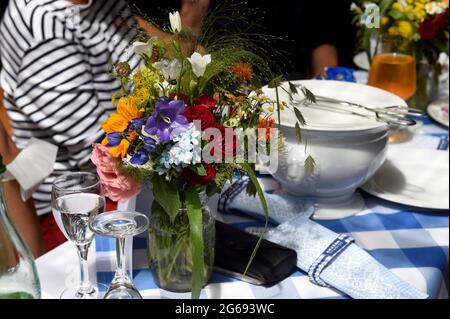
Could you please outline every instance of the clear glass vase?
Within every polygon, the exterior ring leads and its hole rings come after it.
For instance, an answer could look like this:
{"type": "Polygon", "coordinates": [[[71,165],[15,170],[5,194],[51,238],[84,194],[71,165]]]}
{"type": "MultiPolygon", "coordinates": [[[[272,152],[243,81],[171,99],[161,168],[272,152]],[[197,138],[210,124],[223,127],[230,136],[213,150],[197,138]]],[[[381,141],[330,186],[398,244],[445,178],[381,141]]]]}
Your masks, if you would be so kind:
{"type": "Polygon", "coordinates": [[[1,182],[2,176],[0,173],[0,299],[38,299],[41,297],[40,284],[32,255],[17,231],[14,225],[8,216],[6,204],[4,197],[2,184],[1,182]]]}
{"type": "Polygon", "coordinates": [[[424,110],[425,110],[427,106],[438,98],[439,92],[439,78],[441,71],[441,67],[438,62],[430,64],[427,60],[422,60],[417,63],[417,88],[415,94],[407,103],[412,107],[418,108],[424,110]]]}
{"type": "MultiPolygon", "coordinates": [[[[164,215],[151,215],[150,222],[148,242],[148,249],[149,265],[153,273],[154,280],[159,287],[165,290],[179,293],[192,291],[192,278],[193,264],[189,222],[186,207],[183,203],[179,213],[174,222],[170,222],[169,218],[164,215]]],[[[206,196],[201,196],[202,201],[203,221],[204,259],[204,285],[208,282],[211,276],[214,262],[215,232],[215,220],[207,204],[206,196]]]]}

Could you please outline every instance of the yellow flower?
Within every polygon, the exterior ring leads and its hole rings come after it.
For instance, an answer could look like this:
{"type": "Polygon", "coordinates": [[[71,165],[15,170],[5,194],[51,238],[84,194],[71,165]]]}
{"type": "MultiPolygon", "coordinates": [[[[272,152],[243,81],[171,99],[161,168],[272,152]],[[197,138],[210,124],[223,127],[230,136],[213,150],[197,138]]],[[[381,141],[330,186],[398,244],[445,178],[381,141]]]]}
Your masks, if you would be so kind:
{"type": "Polygon", "coordinates": [[[269,113],[270,112],[274,112],[274,108],[271,106],[269,107],[268,108],[269,113]]]}
{"type": "Polygon", "coordinates": [[[390,19],[386,16],[383,16],[381,19],[381,26],[386,26],[388,24],[389,20],[390,19]]]}
{"type": "Polygon", "coordinates": [[[141,87],[136,87],[133,93],[133,96],[138,104],[142,103],[146,101],[150,98],[150,93],[147,87],[145,86],[139,86],[141,87]]]}
{"type": "Polygon", "coordinates": [[[412,37],[414,31],[412,26],[410,22],[406,21],[399,21],[398,24],[398,32],[402,38],[409,39],[412,37]]]}
{"type": "Polygon", "coordinates": [[[389,35],[395,36],[399,35],[399,31],[397,27],[395,26],[393,26],[389,28],[388,31],[389,35]]]}
{"type": "Polygon", "coordinates": [[[102,124],[102,128],[107,134],[111,133],[120,132],[124,132],[127,128],[131,120],[141,117],[143,113],[143,109],[138,110],[136,102],[133,97],[122,97],[119,101],[117,107],[117,113],[112,113],[108,119],[102,124]]]}
{"type": "Polygon", "coordinates": [[[394,4],[393,2],[392,9],[393,9],[401,11],[403,11],[403,8],[399,2],[395,2],[394,4]]]}

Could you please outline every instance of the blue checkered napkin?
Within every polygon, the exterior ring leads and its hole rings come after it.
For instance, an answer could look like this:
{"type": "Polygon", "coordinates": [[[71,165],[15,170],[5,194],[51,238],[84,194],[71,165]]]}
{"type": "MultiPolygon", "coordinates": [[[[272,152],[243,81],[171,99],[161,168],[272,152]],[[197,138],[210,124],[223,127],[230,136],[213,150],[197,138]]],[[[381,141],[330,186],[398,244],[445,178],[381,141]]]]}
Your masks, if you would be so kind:
{"type": "MultiPolygon", "coordinates": [[[[329,285],[357,299],[426,299],[427,295],[399,278],[374,259],[367,252],[352,243],[336,257],[320,274],[320,279],[329,285]]],[[[298,258],[297,266],[304,271],[308,271],[317,259],[338,236],[337,234],[303,216],[298,217],[279,226],[268,233],[265,239],[290,248],[296,250],[298,258]]]]}
{"type": "MultiPolygon", "coordinates": [[[[254,218],[261,220],[266,220],[258,197],[250,197],[246,194],[245,190],[249,181],[248,177],[244,176],[231,185],[227,190],[223,192],[219,200],[218,207],[218,212],[222,214],[226,214],[235,212],[242,213],[254,218]]],[[[265,192],[265,197],[270,214],[269,218],[270,222],[276,225],[283,223],[292,219],[301,214],[310,217],[314,211],[314,202],[311,200],[303,199],[275,191],[271,193],[265,192]]],[[[264,185],[264,180],[272,180],[260,178],[260,183],[264,185]]]]}

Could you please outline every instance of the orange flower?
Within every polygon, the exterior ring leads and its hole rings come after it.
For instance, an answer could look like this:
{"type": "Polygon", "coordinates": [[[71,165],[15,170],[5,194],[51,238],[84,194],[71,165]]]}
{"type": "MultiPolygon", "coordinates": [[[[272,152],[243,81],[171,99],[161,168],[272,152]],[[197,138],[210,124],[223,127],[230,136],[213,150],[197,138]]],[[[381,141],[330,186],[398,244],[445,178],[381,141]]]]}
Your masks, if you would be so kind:
{"type": "Polygon", "coordinates": [[[102,128],[107,134],[112,133],[119,133],[125,131],[132,120],[141,117],[143,113],[143,109],[138,110],[137,104],[134,98],[130,97],[122,97],[119,101],[117,107],[117,113],[112,113],[108,119],[102,124],[102,128]]]}
{"type": "Polygon", "coordinates": [[[266,142],[270,141],[271,136],[271,132],[270,130],[274,125],[274,121],[273,119],[269,117],[270,118],[261,118],[259,119],[257,128],[260,129],[264,129],[264,135],[259,138],[262,141],[266,142]]]}
{"type": "MultiPolygon", "coordinates": [[[[137,104],[134,98],[130,97],[122,97],[119,101],[117,107],[117,113],[112,113],[108,119],[102,124],[102,128],[107,134],[114,133],[121,133],[126,131],[128,127],[132,120],[138,118],[142,117],[144,110],[137,108],[137,104]]],[[[138,134],[136,132],[132,132],[128,135],[123,138],[118,146],[108,147],[108,150],[111,155],[116,158],[120,157],[121,158],[125,157],[130,146],[133,141],[137,138],[138,134]]],[[[108,144],[106,137],[102,142],[103,146],[108,144]]]]}
{"type": "Polygon", "coordinates": [[[231,70],[235,77],[240,80],[245,81],[251,81],[253,78],[253,72],[252,67],[250,64],[246,63],[235,63],[231,68],[231,70]]]}
{"type": "MultiPolygon", "coordinates": [[[[132,142],[138,137],[138,133],[134,132],[132,132],[132,133],[122,140],[118,146],[113,147],[109,147],[108,150],[111,155],[116,158],[121,158],[125,157],[132,142]]],[[[107,145],[108,143],[107,139],[105,138],[102,142],[103,145],[107,145]]]]}

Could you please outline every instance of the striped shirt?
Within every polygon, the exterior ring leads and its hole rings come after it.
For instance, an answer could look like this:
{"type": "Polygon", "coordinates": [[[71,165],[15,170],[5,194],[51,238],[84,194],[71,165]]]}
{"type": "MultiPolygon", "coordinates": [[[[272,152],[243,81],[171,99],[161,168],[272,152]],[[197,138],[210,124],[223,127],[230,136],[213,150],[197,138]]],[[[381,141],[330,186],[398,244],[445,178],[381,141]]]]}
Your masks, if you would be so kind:
{"type": "Polygon", "coordinates": [[[38,216],[50,212],[51,186],[55,177],[69,172],[93,169],[90,159],[91,146],[102,139],[103,133],[100,126],[114,108],[111,102],[111,95],[120,89],[120,83],[109,74],[113,65],[120,61],[128,61],[133,69],[137,68],[139,59],[127,49],[137,31],[135,19],[128,8],[125,0],[90,0],[87,5],[76,5],[64,0],[10,0],[0,27],[0,52],[3,68],[0,75],[2,87],[4,91],[4,103],[11,121],[15,142],[20,150],[24,148],[32,137],[47,141],[58,146],[58,153],[53,173],[39,188],[33,195],[38,216]]]}

